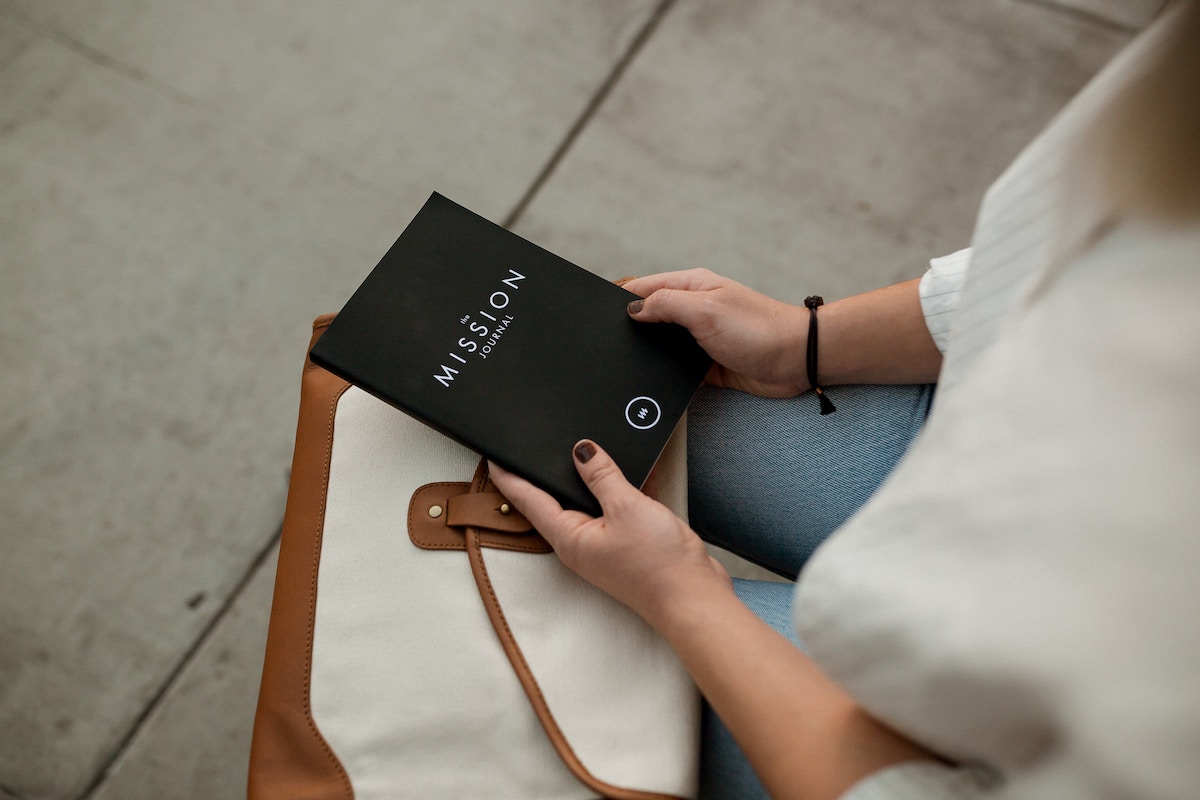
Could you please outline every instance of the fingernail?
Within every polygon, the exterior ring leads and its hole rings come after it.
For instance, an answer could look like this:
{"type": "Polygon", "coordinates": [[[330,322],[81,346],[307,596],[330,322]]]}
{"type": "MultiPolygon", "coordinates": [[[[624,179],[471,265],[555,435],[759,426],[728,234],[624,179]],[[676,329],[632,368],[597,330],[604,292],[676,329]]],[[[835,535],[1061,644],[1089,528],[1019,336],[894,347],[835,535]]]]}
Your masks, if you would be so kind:
{"type": "Polygon", "coordinates": [[[596,446],[591,442],[586,440],[578,443],[574,449],[574,457],[581,463],[586,463],[596,454],[596,446]]]}
{"type": "Polygon", "coordinates": [[[635,315],[641,312],[644,305],[644,299],[638,299],[628,303],[627,312],[631,315],[635,315]]]}

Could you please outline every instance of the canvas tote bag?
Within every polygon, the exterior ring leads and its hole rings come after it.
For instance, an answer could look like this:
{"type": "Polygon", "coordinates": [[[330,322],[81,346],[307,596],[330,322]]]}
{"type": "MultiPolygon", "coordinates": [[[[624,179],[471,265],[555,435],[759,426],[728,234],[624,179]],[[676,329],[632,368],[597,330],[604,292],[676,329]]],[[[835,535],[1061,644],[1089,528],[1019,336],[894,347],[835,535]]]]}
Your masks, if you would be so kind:
{"type": "MultiPolygon", "coordinates": [[[[694,798],[698,768],[699,696],[666,642],[632,612],[571,573],[493,487],[477,454],[305,360],[298,428],[251,753],[249,791],[250,800],[331,800],[335,798],[520,798],[694,798]]],[[[681,425],[654,475],[660,498],[678,511],[686,511],[686,463],[681,425]]],[[[317,318],[310,348],[333,317],[317,318]]]]}

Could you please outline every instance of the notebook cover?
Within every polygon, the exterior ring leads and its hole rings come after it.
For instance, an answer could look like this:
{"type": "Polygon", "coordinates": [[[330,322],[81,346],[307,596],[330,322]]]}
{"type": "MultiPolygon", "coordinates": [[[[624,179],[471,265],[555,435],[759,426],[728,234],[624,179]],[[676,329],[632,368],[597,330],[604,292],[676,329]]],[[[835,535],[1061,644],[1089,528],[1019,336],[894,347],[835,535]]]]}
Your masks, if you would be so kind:
{"type": "Polygon", "coordinates": [[[601,511],[575,470],[570,451],[578,439],[591,438],[607,450],[633,485],[642,485],[712,362],[685,329],[675,325],[634,323],[625,312],[634,295],[434,193],[337,316],[310,353],[314,362],[549,491],[565,506],[597,514],[601,511]]]}

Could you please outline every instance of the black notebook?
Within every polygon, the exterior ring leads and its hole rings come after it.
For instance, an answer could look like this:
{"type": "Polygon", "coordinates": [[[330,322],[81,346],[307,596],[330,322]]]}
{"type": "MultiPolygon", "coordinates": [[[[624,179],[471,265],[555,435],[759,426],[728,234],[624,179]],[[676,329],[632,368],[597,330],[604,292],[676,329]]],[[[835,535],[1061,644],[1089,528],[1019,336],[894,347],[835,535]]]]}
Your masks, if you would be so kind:
{"type": "Polygon", "coordinates": [[[565,506],[598,514],[600,508],[577,474],[570,451],[577,440],[590,437],[610,453],[634,486],[644,482],[712,362],[685,329],[676,325],[635,323],[625,312],[634,295],[434,193],[311,350],[312,361],[544,488],[565,506]]]}

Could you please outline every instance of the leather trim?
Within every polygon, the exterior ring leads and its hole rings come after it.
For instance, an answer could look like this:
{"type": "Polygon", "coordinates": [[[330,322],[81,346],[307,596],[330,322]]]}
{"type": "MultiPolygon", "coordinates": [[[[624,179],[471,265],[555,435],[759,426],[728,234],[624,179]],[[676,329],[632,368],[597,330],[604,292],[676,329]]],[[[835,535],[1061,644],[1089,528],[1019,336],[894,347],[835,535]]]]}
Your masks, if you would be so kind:
{"type": "Polygon", "coordinates": [[[465,531],[468,524],[479,529],[481,546],[490,548],[542,554],[553,552],[551,546],[537,533],[523,516],[515,511],[509,515],[501,515],[498,510],[499,504],[506,501],[502,495],[493,491],[471,493],[472,484],[464,482],[442,482],[427,484],[414,492],[409,504],[407,519],[410,540],[419,548],[429,550],[463,550],[467,548],[465,531]],[[435,505],[441,506],[443,513],[437,518],[429,516],[428,509],[435,505]]]}
{"type": "Polygon", "coordinates": [[[410,500],[407,518],[407,525],[410,539],[418,548],[430,550],[466,550],[464,531],[451,528],[445,524],[445,518],[435,519],[429,516],[428,509],[435,504],[444,508],[450,496],[468,491],[471,484],[464,482],[426,484],[415,492],[410,500]]]}
{"type": "MultiPolygon", "coordinates": [[[[299,418],[260,688],[253,730],[249,766],[248,794],[249,800],[353,800],[353,791],[348,775],[313,720],[309,698],[317,581],[337,403],[349,384],[305,359],[299,418]]],[[[335,315],[323,315],[314,322],[310,350],[335,315]]]]}

